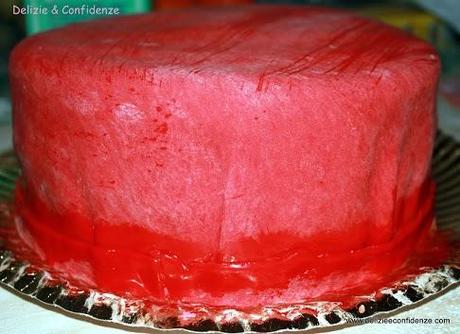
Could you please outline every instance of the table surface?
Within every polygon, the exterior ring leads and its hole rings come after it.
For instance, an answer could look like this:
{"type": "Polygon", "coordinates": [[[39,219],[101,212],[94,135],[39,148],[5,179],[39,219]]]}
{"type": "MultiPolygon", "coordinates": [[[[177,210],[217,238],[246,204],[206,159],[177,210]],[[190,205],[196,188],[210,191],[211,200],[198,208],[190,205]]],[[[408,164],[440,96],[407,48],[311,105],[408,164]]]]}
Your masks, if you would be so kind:
{"type": "MultiPolygon", "coordinates": [[[[109,334],[128,333],[129,331],[98,324],[94,322],[89,322],[77,317],[71,317],[59,311],[28,301],[8,290],[0,288],[0,333],[17,334],[29,333],[40,334],[109,334]]],[[[411,309],[394,315],[390,319],[430,319],[433,324],[409,324],[405,323],[395,324],[369,324],[344,328],[336,330],[336,334],[389,333],[403,334],[412,333],[424,334],[439,333],[460,333],[460,288],[455,288],[440,296],[411,309]],[[438,319],[448,319],[448,323],[440,324],[434,322],[438,319]]],[[[442,130],[460,141],[460,111],[441,98],[438,103],[439,119],[439,125],[442,130]]],[[[11,130],[9,126],[0,126],[0,152],[11,147],[11,130]]]]}

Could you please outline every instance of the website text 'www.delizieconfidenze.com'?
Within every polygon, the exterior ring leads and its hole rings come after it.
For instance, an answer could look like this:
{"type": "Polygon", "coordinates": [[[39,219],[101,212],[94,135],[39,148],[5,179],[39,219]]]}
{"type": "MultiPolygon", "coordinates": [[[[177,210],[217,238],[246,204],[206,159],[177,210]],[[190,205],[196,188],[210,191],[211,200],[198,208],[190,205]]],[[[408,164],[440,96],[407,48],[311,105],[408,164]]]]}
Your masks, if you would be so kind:
{"type": "Polygon", "coordinates": [[[452,323],[450,318],[427,318],[407,317],[404,318],[382,318],[384,319],[376,318],[369,318],[357,319],[355,318],[351,319],[347,319],[347,323],[354,324],[371,324],[394,325],[404,324],[413,325],[448,325],[452,323]]]}

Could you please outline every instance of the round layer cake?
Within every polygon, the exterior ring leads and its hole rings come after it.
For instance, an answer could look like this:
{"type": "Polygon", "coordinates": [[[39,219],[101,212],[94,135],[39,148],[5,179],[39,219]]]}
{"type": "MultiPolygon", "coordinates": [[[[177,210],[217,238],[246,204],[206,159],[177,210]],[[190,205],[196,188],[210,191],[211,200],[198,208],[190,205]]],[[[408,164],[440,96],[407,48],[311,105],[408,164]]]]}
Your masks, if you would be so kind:
{"type": "Polygon", "coordinates": [[[197,303],[238,307],[320,300],[340,300],[346,295],[367,293],[408,268],[408,259],[430,246],[434,226],[433,203],[434,195],[430,164],[435,127],[435,94],[440,61],[431,46],[396,29],[338,10],[310,7],[253,7],[220,10],[210,9],[120,17],[77,24],[33,36],[20,43],[11,55],[10,72],[13,98],[15,147],[24,172],[16,192],[16,213],[23,237],[48,266],[72,279],[99,290],[171,303],[197,303]]]}

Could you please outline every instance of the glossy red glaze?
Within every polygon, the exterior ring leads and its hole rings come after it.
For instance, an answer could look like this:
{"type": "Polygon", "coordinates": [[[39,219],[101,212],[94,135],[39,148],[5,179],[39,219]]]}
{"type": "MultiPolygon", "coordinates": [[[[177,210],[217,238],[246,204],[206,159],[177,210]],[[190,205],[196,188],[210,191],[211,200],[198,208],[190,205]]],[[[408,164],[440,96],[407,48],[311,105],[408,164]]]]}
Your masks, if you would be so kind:
{"type": "Polygon", "coordinates": [[[418,268],[417,254],[431,254],[426,263],[443,258],[432,233],[434,192],[430,176],[430,162],[435,126],[434,98],[440,61],[430,46],[390,27],[340,11],[310,7],[253,7],[220,10],[214,9],[144,15],[89,22],[37,35],[22,42],[13,52],[10,67],[14,113],[14,143],[25,173],[16,193],[16,208],[38,254],[54,268],[101,290],[151,297],[162,302],[192,302],[241,307],[263,304],[286,303],[327,298],[343,300],[348,295],[368,292],[418,268]]]}

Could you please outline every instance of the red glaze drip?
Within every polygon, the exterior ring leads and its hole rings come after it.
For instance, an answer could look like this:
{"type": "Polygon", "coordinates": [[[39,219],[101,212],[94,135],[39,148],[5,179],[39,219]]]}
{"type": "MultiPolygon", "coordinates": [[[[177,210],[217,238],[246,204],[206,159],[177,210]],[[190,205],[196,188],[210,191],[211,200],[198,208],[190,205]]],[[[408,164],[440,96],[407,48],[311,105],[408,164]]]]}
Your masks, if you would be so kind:
{"type": "Polygon", "coordinates": [[[356,297],[372,293],[383,287],[388,286],[408,275],[417,274],[422,267],[436,266],[446,259],[449,253],[445,239],[435,235],[433,229],[432,185],[429,181],[413,195],[398,205],[397,218],[403,228],[390,242],[352,250],[333,249],[344,235],[328,235],[305,241],[287,233],[282,233],[239,240],[239,250],[241,254],[253,253],[254,249],[270,257],[254,261],[238,261],[238,253],[234,254],[233,262],[222,262],[222,257],[216,256],[192,259],[195,246],[167,236],[156,235],[146,230],[129,224],[117,225],[99,224],[91,242],[84,238],[92,233],[81,230],[82,226],[90,226],[74,215],[60,216],[50,216],[45,206],[32,196],[24,196],[24,190],[19,185],[16,195],[16,208],[28,232],[32,235],[39,253],[51,269],[71,281],[87,287],[137,298],[147,298],[163,304],[187,302],[195,302],[216,306],[240,307],[244,308],[262,305],[319,301],[337,301],[349,306],[356,302],[356,297]],[[286,241],[298,246],[274,257],[275,249],[284,249],[286,241]],[[66,230],[55,228],[66,221],[66,230]],[[161,246],[168,244],[168,252],[162,251],[161,246]],[[234,304],[242,296],[240,303],[234,304]],[[248,293],[255,297],[249,299],[248,293]]]}

